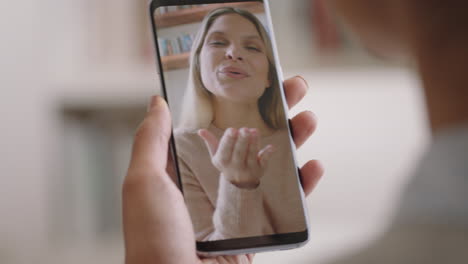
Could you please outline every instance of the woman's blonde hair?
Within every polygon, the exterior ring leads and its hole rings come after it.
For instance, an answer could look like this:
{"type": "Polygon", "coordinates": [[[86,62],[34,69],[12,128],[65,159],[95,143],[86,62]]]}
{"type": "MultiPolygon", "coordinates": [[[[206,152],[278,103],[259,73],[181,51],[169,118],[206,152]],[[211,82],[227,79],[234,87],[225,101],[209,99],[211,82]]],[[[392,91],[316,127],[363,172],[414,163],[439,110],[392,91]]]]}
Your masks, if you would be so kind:
{"type": "Polygon", "coordinates": [[[184,97],[182,111],[177,129],[180,131],[195,131],[202,128],[207,128],[213,120],[213,108],[211,98],[212,95],[203,85],[200,72],[200,60],[199,56],[205,40],[208,31],[216,19],[224,15],[231,14],[237,14],[247,19],[254,24],[262,39],[265,44],[267,57],[269,64],[269,78],[271,86],[266,89],[263,95],[259,98],[258,103],[259,111],[264,121],[270,128],[279,129],[285,127],[285,115],[282,104],[279,83],[277,75],[271,42],[267,32],[260,21],[254,15],[247,11],[241,9],[228,7],[223,7],[212,10],[204,19],[201,24],[201,27],[196,36],[192,47],[192,51],[190,59],[190,65],[188,85],[184,97]]]}

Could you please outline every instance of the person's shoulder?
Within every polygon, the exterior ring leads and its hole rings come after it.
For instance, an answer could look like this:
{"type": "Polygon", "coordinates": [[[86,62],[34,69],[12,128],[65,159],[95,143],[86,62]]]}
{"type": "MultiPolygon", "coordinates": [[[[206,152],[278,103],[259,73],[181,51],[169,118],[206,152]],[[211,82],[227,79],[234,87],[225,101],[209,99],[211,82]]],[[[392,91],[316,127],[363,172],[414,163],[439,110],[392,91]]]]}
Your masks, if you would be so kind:
{"type": "Polygon", "coordinates": [[[203,142],[199,135],[198,134],[198,130],[188,130],[176,129],[174,132],[174,138],[177,150],[179,154],[186,152],[190,152],[195,149],[195,150],[200,148],[200,146],[203,146],[203,142]]]}
{"type": "Polygon", "coordinates": [[[198,137],[198,131],[193,129],[175,129],[174,132],[174,137],[180,139],[185,139],[189,138],[198,137]]]}

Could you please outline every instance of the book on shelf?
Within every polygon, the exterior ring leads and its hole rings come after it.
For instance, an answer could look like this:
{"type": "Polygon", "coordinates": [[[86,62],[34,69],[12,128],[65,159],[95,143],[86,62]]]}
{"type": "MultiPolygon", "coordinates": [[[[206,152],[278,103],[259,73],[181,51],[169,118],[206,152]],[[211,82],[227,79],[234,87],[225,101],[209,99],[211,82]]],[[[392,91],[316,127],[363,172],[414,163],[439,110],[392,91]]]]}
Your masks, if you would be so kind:
{"type": "Polygon", "coordinates": [[[190,52],[194,37],[193,34],[183,34],[174,38],[160,38],[158,39],[158,43],[161,55],[162,56],[168,56],[190,52]]]}
{"type": "Polygon", "coordinates": [[[207,5],[205,4],[201,4],[199,5],[189,5],[171,6],[163,6],[156,9],[156,15],[162,15],[167,13],[174,12],[181,10],[188,9],[196,8],[197,7],[207,5]]]}

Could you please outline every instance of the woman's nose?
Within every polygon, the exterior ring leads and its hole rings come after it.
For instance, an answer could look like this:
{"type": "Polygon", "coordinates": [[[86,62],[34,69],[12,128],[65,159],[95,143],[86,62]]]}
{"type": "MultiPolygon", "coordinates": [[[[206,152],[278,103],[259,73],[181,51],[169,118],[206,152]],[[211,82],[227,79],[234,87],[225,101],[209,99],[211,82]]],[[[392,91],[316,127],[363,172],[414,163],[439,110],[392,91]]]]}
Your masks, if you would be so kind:
{"type": "Polygon", "coordinates": [[[229,59],[234,60],[238,60],[242,61],[243,60],[243,56],[237,47],[235,47],[231,46],[226,52],[226,57],[229,59]]]}

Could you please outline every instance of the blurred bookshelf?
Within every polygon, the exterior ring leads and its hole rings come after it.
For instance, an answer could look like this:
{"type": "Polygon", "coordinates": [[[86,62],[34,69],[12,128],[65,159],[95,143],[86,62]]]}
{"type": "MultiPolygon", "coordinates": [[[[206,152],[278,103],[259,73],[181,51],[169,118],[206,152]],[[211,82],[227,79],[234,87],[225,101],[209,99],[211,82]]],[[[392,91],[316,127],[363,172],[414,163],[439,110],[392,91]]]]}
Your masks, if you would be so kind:
{"type": "Polygon", "coordinates": [[[189,61],[190,53],[181,53],[183,54],[178,54],[167,56],[162,57],[161,60],[163,67],[164,70],[173,70],[187,68],[189,65],[189,61]]]}
{"type": "Polygon", "coordinates": [[[208,5],[196,6],[191,8],[185,9],[181,9],[161,14],[155,16],[156,23],[162,28],[166,28],[183,24],[187,24],[194,23],[202,21],[205,16],[214,8],[224,7],[227,6],[234,7],[242,9],[249,11],[253,13],[257,13],[264,12],[263,4],[259,3],[251,2],[247,2],[245,3],[216,4],[208,5]]]}

